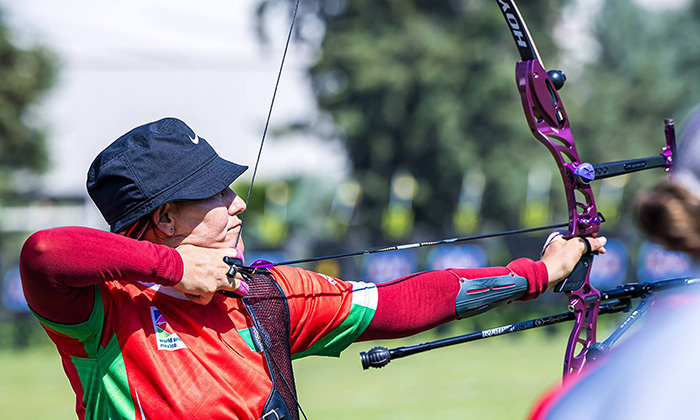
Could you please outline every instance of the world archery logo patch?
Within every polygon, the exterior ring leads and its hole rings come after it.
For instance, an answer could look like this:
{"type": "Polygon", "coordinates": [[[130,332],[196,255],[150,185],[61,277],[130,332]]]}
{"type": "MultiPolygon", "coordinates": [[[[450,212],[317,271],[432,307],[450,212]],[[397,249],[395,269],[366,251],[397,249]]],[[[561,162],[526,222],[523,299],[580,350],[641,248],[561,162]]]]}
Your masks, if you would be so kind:
{"type": "Polygon", "coordinates": [[[160,350],[169,350],[168,351],[188,348],[175,332],[174,332],[158,309],[154,307],[150,307],[157,343],[157,349],[160,350]]]}

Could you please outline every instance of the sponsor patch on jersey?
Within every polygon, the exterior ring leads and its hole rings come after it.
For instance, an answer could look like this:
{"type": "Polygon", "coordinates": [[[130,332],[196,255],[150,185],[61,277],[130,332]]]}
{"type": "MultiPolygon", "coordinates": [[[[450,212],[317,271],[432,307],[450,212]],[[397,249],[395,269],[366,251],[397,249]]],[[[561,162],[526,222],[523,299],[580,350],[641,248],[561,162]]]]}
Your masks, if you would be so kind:
{"type": "Polygon", "coordinates": [[[151,314],[154,327],[158,350],[168,350],[168,351],[188,348],[179,337],[172,329],[166,320],[157,308],[153,307],[150,307],[151,314]]]}

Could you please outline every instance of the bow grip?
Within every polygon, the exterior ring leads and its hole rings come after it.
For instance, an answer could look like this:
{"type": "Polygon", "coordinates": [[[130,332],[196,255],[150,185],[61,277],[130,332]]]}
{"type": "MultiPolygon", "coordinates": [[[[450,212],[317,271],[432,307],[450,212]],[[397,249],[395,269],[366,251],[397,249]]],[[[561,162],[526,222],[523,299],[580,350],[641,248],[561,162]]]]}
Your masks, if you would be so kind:
{"type": "Polygon", "coordinates": [[[581,258],[576,265],[571,273],[563,280],[554,287],[554,292],[569,292],[579,290],[584,284],[587,278],[593,259],[594,254],[591,252],[586,252],[581,258]]]}

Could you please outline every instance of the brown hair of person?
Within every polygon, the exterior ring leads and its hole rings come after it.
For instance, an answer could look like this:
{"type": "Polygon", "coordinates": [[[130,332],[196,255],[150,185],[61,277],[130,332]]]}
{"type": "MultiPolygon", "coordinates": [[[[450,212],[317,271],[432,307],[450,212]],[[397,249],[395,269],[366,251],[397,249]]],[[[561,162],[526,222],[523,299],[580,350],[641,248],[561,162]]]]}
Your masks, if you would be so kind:
{"type": "Polygon", "coordinates": [[[700,199],[694,194],[682,185],[668,181],[663,181],[652,188],[642,191],[637,195],[634,205],[635,220],[641,231],[653,241],[661,244],[670,249],[685,252],[700,259],[700,199]]]}

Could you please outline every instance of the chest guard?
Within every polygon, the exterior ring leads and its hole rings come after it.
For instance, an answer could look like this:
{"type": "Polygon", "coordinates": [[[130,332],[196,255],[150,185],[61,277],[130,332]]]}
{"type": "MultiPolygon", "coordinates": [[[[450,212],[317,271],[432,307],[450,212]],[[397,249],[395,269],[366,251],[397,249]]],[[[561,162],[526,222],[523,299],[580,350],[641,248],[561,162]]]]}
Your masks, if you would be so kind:
{"type": "Polygon", "coordinates": [[[261,420],[299,420],[298,404],[292,368],[290,346],[290,320],[289,309],[286,298],[281,288],[266,269],[259,269],[245,277],[249,286],[249,293],[242,300],[255,326],[253,336],[259,346],[262,350],[272,379],[272,391],[265,406],[261,420]]]}

